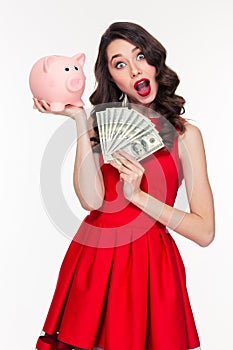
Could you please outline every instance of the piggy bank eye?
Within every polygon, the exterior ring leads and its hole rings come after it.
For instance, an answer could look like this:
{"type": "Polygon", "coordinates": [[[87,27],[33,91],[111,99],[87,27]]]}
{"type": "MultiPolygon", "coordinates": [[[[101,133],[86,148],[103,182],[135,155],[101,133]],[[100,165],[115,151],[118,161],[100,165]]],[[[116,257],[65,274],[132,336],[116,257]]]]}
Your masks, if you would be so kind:
{"type": "Polygon", "coordinates": [[[65,67],[65,71],[69,71],[69,68],[67,67],[65,67]]]}
{"type": "Polygon", "coordinates": [[[74,66],[75,70],[78,70],[78,67],[76,66],[74,66]]]}

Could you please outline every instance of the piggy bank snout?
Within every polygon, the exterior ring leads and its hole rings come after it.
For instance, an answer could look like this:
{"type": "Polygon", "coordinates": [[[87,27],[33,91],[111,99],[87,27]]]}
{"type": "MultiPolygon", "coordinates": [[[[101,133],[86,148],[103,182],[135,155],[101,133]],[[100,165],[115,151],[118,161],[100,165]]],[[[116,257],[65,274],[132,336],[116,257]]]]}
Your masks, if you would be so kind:
{"type": "Polygon", "coordinates": [[[68,78],[66,84],[67,82],[67,87],[69,91],[74,92],[75,92],[81,89],[84,85],[84,80],[81,78],[75,75],[73,76],[72,76],[68,78]]]}

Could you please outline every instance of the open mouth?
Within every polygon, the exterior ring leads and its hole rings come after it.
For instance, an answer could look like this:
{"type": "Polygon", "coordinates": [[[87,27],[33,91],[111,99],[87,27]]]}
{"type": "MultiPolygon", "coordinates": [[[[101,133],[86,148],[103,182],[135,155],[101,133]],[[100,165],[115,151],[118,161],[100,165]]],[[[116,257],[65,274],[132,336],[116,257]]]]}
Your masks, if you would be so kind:
{"type": "Polygon", "coordinates": [[[135,91],[136,90],[139,95],[144,97],[148,95],[149,95],[149,94],[151,90],[150,81],[147,79],[142,79],[138,81],[134,84],[135,91]]]}

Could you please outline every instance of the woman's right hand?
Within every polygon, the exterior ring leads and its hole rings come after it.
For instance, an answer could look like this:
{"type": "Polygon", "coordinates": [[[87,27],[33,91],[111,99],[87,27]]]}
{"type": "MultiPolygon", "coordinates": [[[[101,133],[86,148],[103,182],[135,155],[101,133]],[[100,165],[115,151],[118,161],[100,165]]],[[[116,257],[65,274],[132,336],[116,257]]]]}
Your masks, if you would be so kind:
{"type": "Polygon", "coordinates": [[[52,114],[56,115],[60,115],[72,118],[72,119],[76,120],[76,117],[80,115],[78,114],[84,114],[79,112],[83,111],[83,107],[79,107],[68,105],[67,105],[63,111],[57,112],[52,111],[49,104],[44,100],[39,100],[35,98],[33,98],[35,108],[42,113],[52,114]]]}

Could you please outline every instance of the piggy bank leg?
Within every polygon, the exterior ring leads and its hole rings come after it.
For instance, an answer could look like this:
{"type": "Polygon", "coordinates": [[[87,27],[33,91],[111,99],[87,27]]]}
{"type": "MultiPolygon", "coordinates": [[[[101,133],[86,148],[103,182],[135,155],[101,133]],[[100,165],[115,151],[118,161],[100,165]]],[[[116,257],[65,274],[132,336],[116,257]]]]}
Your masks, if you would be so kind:
{"type": "Polygon", "coordinates": [[[51,103],[50,106],[52,112],[60,112],[64,110],[65,106],[63,103],[55,102],[53,103],[51,103]]]}

